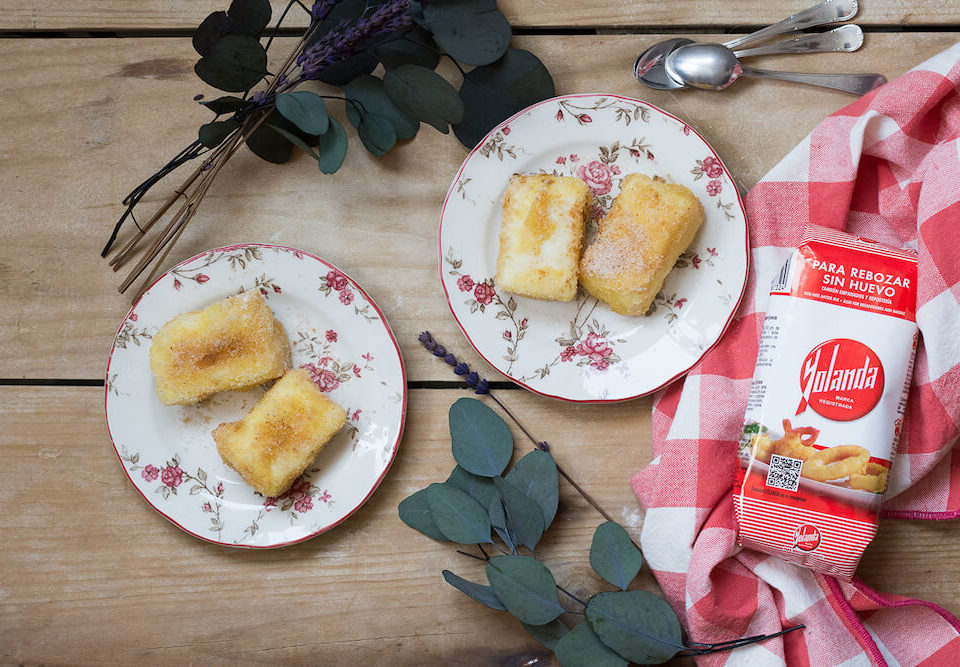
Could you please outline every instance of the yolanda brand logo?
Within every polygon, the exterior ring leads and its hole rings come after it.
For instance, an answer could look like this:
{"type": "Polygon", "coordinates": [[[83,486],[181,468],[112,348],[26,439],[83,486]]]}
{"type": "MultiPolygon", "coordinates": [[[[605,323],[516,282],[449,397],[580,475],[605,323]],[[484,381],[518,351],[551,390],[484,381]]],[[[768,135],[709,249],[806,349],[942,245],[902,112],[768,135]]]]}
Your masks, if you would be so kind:
{"type": "Polygon", "coordinates": [[[820,545],[820,533],[816,526],[809,524],[803,524],[796,529],[794,537],[794,543],[796,547],[804,551],[813,551],[820,545]]]}
{"type": "Polygon", "coordinates": [[[808,406],[823,417],[836,421],[850,421],[864,416],[874,408],[882,395],[884,384],[884,373],[882,365],[876,353],[864,344],[852,339],[833,339],[824,342],[812,349],[801,364],[800,385],[802,397],[795,414],[802,414],[808,406]]]}

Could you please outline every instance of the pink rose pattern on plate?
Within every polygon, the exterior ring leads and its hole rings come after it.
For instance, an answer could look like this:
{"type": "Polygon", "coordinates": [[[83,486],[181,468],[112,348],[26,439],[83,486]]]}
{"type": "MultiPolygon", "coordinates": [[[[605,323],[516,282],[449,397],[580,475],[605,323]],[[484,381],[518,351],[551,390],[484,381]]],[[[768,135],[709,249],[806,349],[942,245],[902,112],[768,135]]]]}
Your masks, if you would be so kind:
{"type": "MultiPolygon", "coordinates": [[[[320,280],[319,291],[326,297],[337,294],[339,302],[345,306],[349,306],[354,303],[356,286],[351,284],[349,279],[341,272],[335,269],[331,269],[320,280]]],[[[362,317],[368,322],[374,322],[380,320],[368,303],[362,306],[353,305],[354,313],[362,317]]]]}
{"type": "Polygon", "coordinates": [[[518,303],[513,296],[508,296],[505,302],[497,291],[492,278],[475,279],[469,275],[460,273],[464,260],[453,256],[452,248],[443,259],[448,266],[447,273],[456,278],[456,282],[465,304],[469,306],[471,314],[486,313],[489,305],[495,307],[490,309],[497,320],[509,321],[510,328],[503,331],[502,337],[505,342],[505,352],[502,358],[509,363],[507,368],[511,370],[518,357],[518,346],[525,336],[530,323],[528,317],[516,318],[518,303]]]}
{"type": "Polygon", "coordinates": [[[723,166],[717,158],[711,155],[697,160],[694,167],[690,171],[695,181],[704,178],[709,179],[705,187],[707,194],[711,197],[716,197],[716,208],[723,212],[726,220],[733,220],[736,216],[733,211],[734,201],[724,203],[719,195],[723,192],[723,186],[725,178],[723,166]]]}
{"type": "MultiPolygon", "coordinates": [[[[319,467],[308,470],[289,491],[268,507],[268,499],[262,499],[264,509],[252,519],[244,529],[234,525],[253,492],[245,485],[209,481],[222,473],[234,481],[235,475],[225,468],[221,473],[206,456],[200,465],[185,465],[179,452],[167,460],[141,461],[143,450],[131,452],[117,441],[118,456],[130,477],[152,505],[180,524],[185,514],[200,515],[199,525],[183,522],[189,532],[200,535],[209,530],[211,539],[228,545],[272,541],[276,537],[256,534],[265,511],[271,511],[293,527],[313,530],[330,522],[322,510],[334,507],[334,495],[330,489],[318,487],[313,480],[321,478],[319,467]],[[302,519],[309,516],[308,527],[302,519]],[[236,497],[226,501],[235,491],[236,497]]],[[[210,251],[171,271],[171,280],[165,279],[150,290],[169,290],[168,295],[186,295],[192,290],[206,290],[214,284],[222,291],[225,273],[243,272],[243,289],[256,289],[267,298],[284,294],[284,287],[271,276],[269,270],[258,271],[258,263],[268,269],[272,254],[289,255],[298,260],[306,258],[302,252],[281,246],[256,246],[238,245],[210,251]]],[[[346,382],[356,383],[368,376],[377,381],[374,349],[345,353],[346,348],[356,350],[356,330],[345,325],[289,332],[292,346],[307,357],[304,365],[324,391],[336,391],[346,382]]],[[[325,296],[337,294],[336,308],[349,307],[349,316],[361,318],[368,324],[380,319],[357,285],[339,271],[325,268],[319,275],[319,288],[325,296]]],[[[116,337],[115,349],[149,348],[157,327],[142,326],[137,312],[130,312],[116,337]]],[[[377,424],[376,405],[368,404],[351,408],[347,424],[338,438],[347,438],[354,450],[364,442],[359,426],[366,418],[363,410],[372,407],[370,423],[377,424]]],[[[105,384],[108,398],[131,395],[120,388],[126,385],[112,369],[105,384]]],[[[402,402],[402,393],[388,398],[393,403],[402,402]]],[[[167,453],[152,456],[166,457],[167,453]]]]}
{"type": "Polygon", "coordinates": [[[313,468],[298,478],[287,492],[279,496],[266,498],[263,503],[266,513],[275,509],[284,512],[289,512],[291,521],[297,520],[299,515],[315,509],[314,500],[330,505],[332,496],[326,489],[322,490],[309,480],[309,475],[319,472],[319,468],[313,468]]]}
{"type": "Polygon", "coordinates": [[[550,375],[552,369],[559,364],[571,363],[579,367],[587,367],[593,372],[606,372],[622,360],[615,350],[615,345],[626,343],[625,339],[613,339],[605,323],[594,314],[600,302],[580,290],[576,298],[577,305],[574,317],[568,324],[567,334],[554,338],[560,349],[554,357],[529,375],[519,378],[525,383],[542,379],[550,375]]]}
{"type": "Polygon", "coordinates": [[[219,481],[214,487],[209,484],[206,470],[198,467],[194,475],[182,468],[179,455],[175,454],[161,468],[151,463],[141,467],[139,452],[129,453],[125,446],[120,447],[120,457],[130,473],[140,471],[142,479],[150,485],[157,484],[152,488],[166,501],[172,496],[178,496],[184,483],[191,482],[188,492],[190,496],[204,494],[204,500],[199,504],[201,511],[212,514],[209,531],[217,533],[217,540],[221,539],[224,524],[220,514],[221,502],[224,492],[224,485],[219,481]]]}
{"type": "MultiPolygon", "coordinates": [[[[140,466],[140,452],[129,453],[125,447],[121,446],[120,457],[130,472],[140,471],[141,477],[149,484],[158,483],[152,488],[165,500],[179,495],[185,483],[191,482],[188,491],[189,495],[200,495],[203,499],[199,506],[202,512],[211,514],[209,531],[217,533],[217,541],[221,540],[224,527],[221,511],[225,488],[222,482],[213,485],[204,469],[197,467],[195,475],[182,468],[180,459],[177,453],[161,467],[151,464],[140,466]]],[[[333,503],[329,490],[322,490],[310,481],[310,477],[319,472],[319,468],[313,467],[298,478],[287,492],[278,497],[264,498],[263,506],[267,512],[273,509],[289,513],[291,524],[299,519],[299,515],[315,509],[314,500],[329,506],[333,503]]],[[[251,525],[246,527],[238,543],[255,534],[259,528],[258,522],[263,516],[262,511],[251,525]]],[[[355,423],[359,418],[360,410],[356,410],[352,416],[355,423]]],[[[356,426],[352,426],[355,435],[356,426]]]]}
{"type": "MultiPolygon", "coordinates": [[[[590,221],[600,219],[612,204],[626,172],[646,171],[643,164],[657,160],[644,136],[636,136],[629,144],[618,141],[597,147],[596,157],[591,159],[576,153],[558,155],[554,160],[553,175],[577,176],[587,184],[595,198],[590,221]]],[[[557,364],[570,363],[604,373],[620,361],[614,346],[627,341],[610,339],[608,330],[599,317],[593,317],[598,302],[581,291],[578,295],[576,317],[568,323],[569,333],[555,338],[560,348],[555,358],[520,380],[525,382],[546,377],[557,364]]],[[[504,360],[508,362],[507,373],[511,372],[518,357],[518,347],[530,325],[529,318],[517,315],[518,302],[509,295],[506,301],[498,294],[492,277],[480,277],[462,273],[463,262],[450,248],[444,258],[448,274],[456,278],[456,286],[471,315],[484,314],[491,305],[496,317],[512,325],[499,334],[505,346],[504,360]]],[[[573,100],[560,100],[554,117],[557,123],[574,122],[580,125],[591,124],[596,113],[613,113],[615,122],[629,127],[632,123],[650,123],[650,111],[646,106],[619,99],[601,97],[588,104],[579,104],[573,100]]],[[[723,203],[720,198],[726,178],[722,164],[714,155],[697,161],[691,171],[695,179],[709,178],[705,190],[710,197],[717,197],[716,205],[729,221],[734,218],[733,203],[723,203]]],[[[516,158],[517,147],[506,143],[508,125],[492,136],[478,151],[483,157],[504,160],[505,156],[516,158]]],[[[715,247],[697,251],[691,248],[682,254],[675,265],[677,269],[691,268],[695,270],[715,266],[713,259],[719,255],[715,247]]],[[[674,294],[669,296],[660,293],[647,315],[661,311],[668,324],[673,325],[688,298],[674,294]]],[[[455,188],[465,199],[464,187],[470,178],[462,178],[455,188]]],[[[689,128],[684,127],[684,133],[689,135],[689,128]]]]}
{"type": "Polygon", "coordinates": [[[709,333],[696,326],[703,319],[712,322],[719,307],[736,300],[727,279],[740,268],[741,257],[735,244],[716,242],[725,219],[733,230],[742,231],[743,223],[736,187],[720,160],[687,125],[643,103],[617,96],[583,96],[562,97],[527,110],[495,131],[466,159],[445,203],[441,234],[441,262],[445,291],[455,316],[478,350],[502,372],[540,393],[575,400],[613,400],[628,395],[633,359],[645,353],[635,343],[669,332],[694,354],[713,344],[709,333]],[[507,143],[518,157],[516,171],[578,177],[589,187],[595,201],[590,212],[590,233],[612,204],[627,174],[640,172],[688,184],[696,192],[708,212],[709,227],[675,263],[676,272],[647,312],[645,331],[636,331],[589,295],[579,293],[574,303],[555,307],[516,296],[514,309],[509,308],[510,295],[498,289],[491,264],[496,255],[496,233],[503,169],[496,162],[508,162],[512,154],[502,152],[507,143]],[[472,229],[462,228],[457,222],[470,218],[474,211],[483,215],[483,239],[472,229]],[[709,305],[691,291],[702,287],[710,294],[709,305]],[[610,380],[590,381],[596,374],[610,374],[610,380]],[[715,275],[692,279],[685,276],[708,272],[715,275]],[[526,341],[519,335],[520,321],[525,323],[526,341]],[[574,382],[571,389],[563,385],[567,378],[574,382]],[[572,379],[577,372],[584,383],[572,379]],[[631,358],[629,367],[620,357],[631,358]],[[657,161],[663,151],[664,164],[657,161]],[[680,328],[685,322],[695,327],[680,328]]]}
{"type": "Polygon", "coordinates": [[[294,349],[302,355],[308,356],[310,360],[300,366],[308,371],[313,382],[324,392],[331,392],[337,389],[341,384],[363,376],[364,371],[373,370],[373,355],[368,352],[362,353],[360,361],[353,361],[340,357],[335,351],[333,346],[341,339],[337,331],[328,328],[322,335],[318,332],[298,330],[293,341],[294,349]]]}

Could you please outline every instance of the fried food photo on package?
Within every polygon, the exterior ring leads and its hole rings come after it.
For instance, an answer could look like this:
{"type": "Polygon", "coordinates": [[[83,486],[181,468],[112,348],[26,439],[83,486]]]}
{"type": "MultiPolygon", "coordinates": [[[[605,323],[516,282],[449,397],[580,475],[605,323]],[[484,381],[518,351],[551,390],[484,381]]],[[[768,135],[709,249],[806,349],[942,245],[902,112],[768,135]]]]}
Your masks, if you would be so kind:
{"type": "Polygon", "coordinates": [[[799,245],[773,275],[740,439],[733,499],[740,545],[841,578],[851,578],[863,553],[877,531],[881,501],[888,484],[899,437],[919,336],[916,321],[917,255],[912,251],[892,248],[836,230],[809,225],[799,245]]]}

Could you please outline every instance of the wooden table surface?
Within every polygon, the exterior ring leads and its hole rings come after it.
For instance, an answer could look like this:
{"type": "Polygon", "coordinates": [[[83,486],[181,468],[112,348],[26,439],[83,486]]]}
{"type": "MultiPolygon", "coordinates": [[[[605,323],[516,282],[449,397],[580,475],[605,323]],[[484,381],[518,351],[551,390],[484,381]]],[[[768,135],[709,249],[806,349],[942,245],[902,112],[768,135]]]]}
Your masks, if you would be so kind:
{"type": "MultiPolygon", "coordinates": [[[[227,0],[7,0],[0,15],[0,198],[6,211],[0,230],[0,535],[0,659],[5,663],[185,662],[195,663],[260,662],[343,664],[548,664],[549,657],[514,620],[472,602],[443,582],[438,572],[445,567],[482,577],[476,564],[406,528],[397,517],[398,500],[428,483],[441,480],[452,465],[445,414],[452,401],[465,395],[446,368],[419,349],[415,336],[426,327],[492,380],[500,377],[472,351],[447,310],[436,271],[436,232],[441,200],[466,151],[454,139],[425,128],[413,141],[376,160],[353,144],[341,172],[324,178],[302,157],[278,167],[243,153],[229,163],[167,263],[218,245],[249,240],[293,244],[323,256],[351,273],[381,306],[401,343],[410,385],[408,421],[399,456],[382,486],[359,512],[342,526],[298,546],[255,552],[212,546],[179,531],[142,501],[119,467],[103,421],[103,372],[115,329],[130,304],[99,252],[127,191],[190,140],[207,117],[191,98],[209,90],[194,76],[190,32],[209,11],[226,8],[227,0]]],[[[810,4],[812,0],[702,0],[661,3],[620,0],[500,0],[515,29],[514,44],[538,53],[553,75],[558,93],[608,92],[640,97],[690,122],[713,144],[746,190],[826,115],[852,100],[843,94],[775,82],[741,82],[727,92],[656,92],[639,87],[629,67],[644,45],[676,35],[713,40],[777,20],[810,4]]],[[[552,442],[556,458],[603,507],[637,537],[643,515],[626,482],[651,458],[650,399],[609,406],[566,405],[511,388],[499,394],[538,438],[552,442]]],[[[867,29],[866,44],[859,53],[764,59],[763,65],[819,71],[875,71],[894,77],[960,40],[960,0],[865,0],[857,21],[867,29]]],[[[929,599],[960,614],[959,542],[954,525],[886,520],[858,575],[881,590],[929,599]]],[[[586,561],[590,538],[601,518],[562,482],[560,516],[544,542],[543,557],[572,591],[588,594],[602,587],[586,561]]],[[[657,590],[647,573],[639,586],[657,590]]]]}

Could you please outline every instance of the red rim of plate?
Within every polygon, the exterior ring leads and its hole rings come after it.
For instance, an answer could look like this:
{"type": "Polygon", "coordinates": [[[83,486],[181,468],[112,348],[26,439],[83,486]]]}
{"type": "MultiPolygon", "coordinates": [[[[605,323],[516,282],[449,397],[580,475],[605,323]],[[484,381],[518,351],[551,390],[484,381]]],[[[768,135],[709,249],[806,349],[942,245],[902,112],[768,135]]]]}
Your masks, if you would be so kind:
{"type": "Polygon", "coordinates": [[[496,133],[519,117],[541,106],[562,100],[592,97],[606,97],[641,104],[676,121],[696,135],[719,162],[731,183],[736,185],[731,173],[713,147],[692,127],[674,115],[645,101],[616,94],[588,93],[557,96],[531,105],[498,124],[468,154],[461,165],[449,188],[442,207],[438,232],[439,275],[445,298],[452,314],[459,327],[475,351],[492,367],[503,376],[524,388],[538,395],[571,403],[586,404],[601,404],[620,403],[636,399],[657,392],[686,374],[710,352],[721,340],[735,317],[746,290],[750,267],[750,256],[749,233],[746,212],[739,188],[735,187],[737,202],[744,218],[744,245],[746,262],[741,290],[727,319],[714,342],[709,346],[687,367],[658,386],[632,396],[613,399],[573,399],[541,391],[504,372],[482,353],[455,312],[450,296],[443,278],[443,258],[442,235],[444,219],[447,205],[464,170],[475,153],[496,133]]]}
{"type": "Polygon", "coordinates": [[[110,351],[105,374],[104,403],[105,420],[109,436],[121,467],[135,489],[149,506],[170,522],[185,532],[205,542],[233,548],[246,549],[274,549],[297,544],[315,537],[343,523],[361,508],[377,489],[389,471],[397,455],[405,424],[408,392],[404,362],[399,345],[386,319],[378,306],[355,280],[332,264],[313,254],[294,247],[275,244],[251,243],[243,243],[217,247],[202,252],[179,263],[166,271],[147,287],[134,303],[121,323],[110,351]],[[212,539],[194,532],[182,525],[151,502],[136,484],[120,457],[120,453],[111,431],[108,409],[109,393],[107,381],[116,343],[116,339],[131,315],[148,292],[171,272],[212,252],[224,252],[248,247],[273,248],[287,250],[314,259],[329,268],[343,274],[357,291],[372,305],[394,346],[400,366],[402,386],[401,416],[397,438],[393,446],[391,456],[385,468],[365,497],[340,519],[305,536],[280,543],[265,545],[251,545],[230,543],[212,539]]]}

